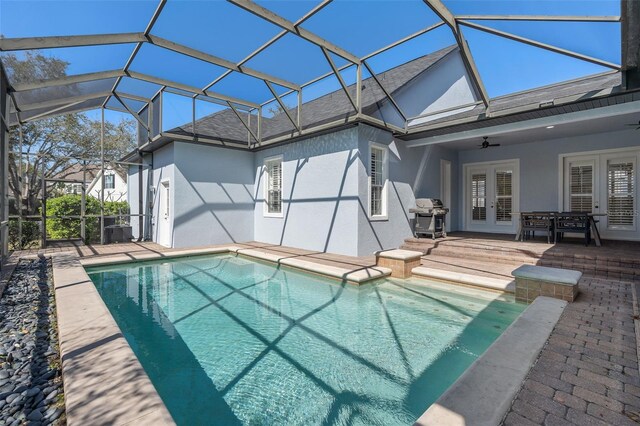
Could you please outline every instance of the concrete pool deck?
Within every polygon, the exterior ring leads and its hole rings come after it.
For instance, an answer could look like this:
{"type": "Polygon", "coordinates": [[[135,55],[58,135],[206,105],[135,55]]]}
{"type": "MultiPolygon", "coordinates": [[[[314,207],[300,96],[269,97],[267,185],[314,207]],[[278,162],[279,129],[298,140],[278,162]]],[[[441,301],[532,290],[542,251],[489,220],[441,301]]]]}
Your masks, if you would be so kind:
{"type": "Polygon", "coordinates": [[[174,423],[168,411],[109,311],[74,253],[54,253],[52,258],[58,329],[67,421],[69,425],[92,424],[115,424],[170,425],[174,423]]]}
{"type": "MultiPolygon", "coordinates": [[[[580,296],[566,308],[519,391],[504,420],[504,425],[557,424],[638,424],[634,421],[640,416],[640,384],[634,322],[631,284],[609,279],[584,278],[580,283],[580,296]]],[[[136,256],[146,253],[164,253],[174,251],[151,243],[128,243],[108,246],[86,246],[40,250],[41,255],[71,250],[83,259],[103,258],[117,254],[123,254],[131,260],[136,256]]],[[[252,243],[241,245],[254,250],[278,253],[282,256],[294,256],[310,261],[338,266],[350,266],[355,269],[375,265],[375,258],[355,258],[252,243]]],[[[21,255],[35,254],[39,251],[15,253],[21,255]]]]}

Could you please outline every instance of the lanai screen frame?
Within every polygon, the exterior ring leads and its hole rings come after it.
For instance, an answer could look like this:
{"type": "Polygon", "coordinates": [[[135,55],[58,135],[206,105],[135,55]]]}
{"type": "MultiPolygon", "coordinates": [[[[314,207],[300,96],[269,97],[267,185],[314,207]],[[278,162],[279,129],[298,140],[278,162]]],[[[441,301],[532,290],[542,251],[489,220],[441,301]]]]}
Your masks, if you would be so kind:
{"type": "MultiPolygon", "coordinates": [[[[458,107],[485,105],[485,116],[491,117],[491,101],[460,27],[470,28],[618,71],[637,70],[638,58],[638,9],[632,1],[622,0],[621,16],[498,15],[456,15],[440,0],[422,0],[439,17],[440,21],[366,55],[360,57],[302,27],[303,23],[324,9],[333,0],[323,0],[294,23],[249,0],[226,0],[231,4],[248,12],[280,28],[280,32],[239,62],[235,62],[153,35],[153,28],[168,0],[160,0],[143,32],[111,34],[10,38],[0,38],[0,51],[5,52],[56,48],[135,43],[132,53],[122,68],[69,76],[57,79],[10,84],[3,65],[0,70],[3,85],[0,91],[0,100],[2,107],[2,130],[0,134],[0,173],[2,181],[0,185],[0,236],[3,254],[7,254],[8,198],[6,169],[8,164],[8,130],[12,125],[65,113],[74,113],[97,109],[82,106],[89,101],[103,100],[99,107],[104,120],[104,110],[109,109],[129,113],[146,131],[147,142],[138,148],[140,153],[160,135],[153,135],[152,119],[144,120],[139,116],[146,107],[150,118],[153,110],[153,99],[172,89],[189,93],[194,101],[198,99],[224,105],[230,108],[247,130],[247,147],[262,146],[263,142],[273,143],[351,122],[360,121],[384,128],[395,134],[411,134],[410,121],[424,116],[408,117],[377,77],[367,61],[373,57],[443,26],[448,27],[455,40],[473,89],[480,100],[475,103],[458,107]],[[484,20],[499,21],[602,22],[622,23],[622,64],[617,64],[485,26],[476,22],[484,20]],[[288,34],[292,34],[320,48],[332,71],[300,85],[248,67],[246,63],[288,34]],[[196,87],[159,77],[130,70],[130,66],[145,43],[227,69],[224,73],[203,87],[196,87]],[[334,75],[353,108],[354,114],[347,118],[304,129],[301,122],[303,88],[334,75]],[[30,105],[21,105],[16,102],[16,96],[29,90],[64,86],[107,79],[116,78],[111,90],[72,97],[46,100],[30,105]],[[215,92],[210,88],[233,71],[262,80],[273,96],[269,101],[258,103],[215,92]],[[403,127],[364,114],[362,110],[362,76],[365,69],[382,89],[386,98],[404,121],[403,127]],[[263,108],[273,101],[280,105],[295,130],[293,135],[283,136],[265,141],[262,134],[263,108]],[[150,98],[123,92],[119,86],[125,76],[159,85],[160,89],[150,98]],[[356,66],[355,97],[351,96],[340,71],[356,66]],[[282,97],[297,94],[297,116],[289,114],[282,97]],[[257,126],[253,127],[241,118],[241,112],[252,114],[257,112],[257,126]],[[126,99],[142,102],[146,106],[136,111],[127,106],[126,99]],[[345,65],[337,66],[330,55],[335,55],[347,61],[345,65]],[[34,110],[41,112],[26,119],[20,116],[34,110]],[[114,98],[122,108],[115,108],[107,105],[114,98]],[[285,93],[278,94],[273,85],[288,89],[285,93]],[[624,22],[628,17],[629,21],[626,28],[624,22]],[[13,113],[17,123],[11,121],[13,113]]],[[[104,172],[105,160],[102,156],[99,160],[104,172]]]]}

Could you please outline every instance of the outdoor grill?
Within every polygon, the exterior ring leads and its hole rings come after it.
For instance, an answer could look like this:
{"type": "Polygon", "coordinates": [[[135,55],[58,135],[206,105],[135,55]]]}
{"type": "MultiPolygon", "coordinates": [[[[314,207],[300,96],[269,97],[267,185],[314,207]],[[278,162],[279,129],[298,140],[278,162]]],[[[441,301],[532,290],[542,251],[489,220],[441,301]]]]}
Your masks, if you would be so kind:
{"type": "Polygon", "coordinates": [[[415,214],[414,225],[414,236],[418,239],[421,235],[430,236],[434,239],[438,237],[446,237],[445,219],[449,209],[444,207],[441,200],[432,198],[421,198],[416,200],[416,207],[409,210],[410,212],[415,214]]]}

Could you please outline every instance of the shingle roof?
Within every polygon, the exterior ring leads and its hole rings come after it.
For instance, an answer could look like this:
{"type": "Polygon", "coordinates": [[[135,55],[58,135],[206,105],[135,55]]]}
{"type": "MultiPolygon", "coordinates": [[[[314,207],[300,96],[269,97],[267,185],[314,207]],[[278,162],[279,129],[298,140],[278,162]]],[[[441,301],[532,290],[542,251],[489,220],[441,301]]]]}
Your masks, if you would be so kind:
{"type": "MultiPolygon", "coordinates": [[[[555,100],[557,105],[563,103],[589,99],[618,91],[621,83],[621,72],[590,76],[491,99],[491,113],[494,118],[490,119],[485,115],[486,109],[482,103],[469,110],[425,122],[416,127],[419,131],[437,134],[449,132],[452,126],[482,127],[491,126],[490,121],[505,115],[526,112],[534,114],[538,111],[544,112],[540,105],[555,100]]],[[[212,138],[245,146],[251,138],[247,130],[233,111],[227,109],[196,120],[195,133],[191,122],[166,132],[190,137],[194,135],[212,138]]],[[[348,118],[356,113],[343,90],[339,89],[303,104],[301,119],[303,129],[348,118]]],[[[451,52],[455,52],[459,49],[454,45],[418,58],[377,75],[378,79],[388,92],[392,95],[451,52]]],[[[262,117],[262,134],[263,140],[286,135],[296,136],[297,132],[285,113],[281,112],[271,117],[262,117]]],[[[389,101],[372,77],[363,80],[362,103],[364,113],[370,115],[378,110],[382,104],[389,101]]],[[[257,117],[238,111],[244,122],[257,134],[257,117]]],[[[356,95],[356,84],[347,87],[354,100],[356,95]]],[[[297,118],[297,106],[288,110],[292,118],[297,118]]],[[[411,139],[417,136],[410,134],[403,137],[411,139]]],[[[404,121],[393,124],[403,127],[404,121]]],[[[387,120],[393,123],[393,117],[387,120]]]]}
{"type": "Polygon", "coordinates": [[[495,98],[491,100],[491,116],[485,116],[486,108],[481,104],[470,110],[429,121],[416,127],[419,131],[402,137],[402,139],[413,139],[441,135],[519,121],[572,112],[582,109],[595,108],[608,105],[605,95],[616,96],[621,94],[621,72],[614,72],[595,75],[495,98]],[[574,106],[575,103],[586,103],[583,107],[574,106]]]}
{"type": "MultiPolygon", "coordinates": [[[[83,179],[83,168],[82,164],[75,163],[71,165],[65,169],[60,172],[56,174],[55,178],[58,179],[72,180],[81,182],[83,179]]],[[[97,175],[100,171],[101,167],[97,165],[86,165],[86,182],[91,182],[97,175]]]]}
{"type": "MultiPolygon", "coordinates": [[[[225,141],[235,141],[246,144],[249,137],[248,132],[233,111],[227,109],[196,120],[196,132],[193,132],[192,122],[170,130],[167,133],[181,134],[190,136],[194,134],[216,138],[225,141]]],[[[303,104],[301,118],[302,128],[304,129],[349,117],[356,114],[344,91],[340,89],[317,98],[303,104]]],[[[378,79],[388,92],[392,94],[451,52],[457,50],[457,46],[449,46],[433,53],[421,57],[376,75],[378,79]]],[[[295,128],[285,113],[281,112],[269,118],[263,116],[262,124],[263,140],[288,134],[293,135],[295,128]]],[[[379,108],[379,104],[385,101],[386,97],[373,78],[369,77],[363,80],[362,100],[363,112],[369,114],[379,108]]],[[[356,84],[347,87],[352,99],[356,98],[356,84]]],[[[290,115],[295,119],[297,112],[297,106],[289,110],[290,115]]],[[[253,120],[250,127],[257,134],[257,120],[253,120]]],[[[241,117],[247,123],[248,113],[240,112],[241,117]]]]}

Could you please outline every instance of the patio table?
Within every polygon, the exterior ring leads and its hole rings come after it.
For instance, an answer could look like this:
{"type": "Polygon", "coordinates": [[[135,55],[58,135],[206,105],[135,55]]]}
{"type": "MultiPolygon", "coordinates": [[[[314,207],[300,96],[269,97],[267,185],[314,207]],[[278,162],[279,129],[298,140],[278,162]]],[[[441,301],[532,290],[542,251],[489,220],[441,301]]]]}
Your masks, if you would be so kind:
{"type": "MultiPolygon", "coordinates": [[[[605,213],[587,213],[592,233],[596,246],[598,247],[602,246],[599,231],[597,227],[596,217],[604,217],[608,215],[605,213]]],[[[521,222],[522,221],[518,220],[518,225],[517,232],[515,237],[515,241],[520,241],[522,234],[522,227],[521,222]]],[[[528,212],[511,212],[511,215],[519,217],[523,213],[530,213],[528,212]]],[[[552,213],[557,213],[555,212],[549,212],[552,213]]]]}

